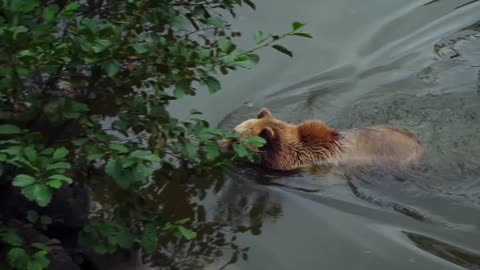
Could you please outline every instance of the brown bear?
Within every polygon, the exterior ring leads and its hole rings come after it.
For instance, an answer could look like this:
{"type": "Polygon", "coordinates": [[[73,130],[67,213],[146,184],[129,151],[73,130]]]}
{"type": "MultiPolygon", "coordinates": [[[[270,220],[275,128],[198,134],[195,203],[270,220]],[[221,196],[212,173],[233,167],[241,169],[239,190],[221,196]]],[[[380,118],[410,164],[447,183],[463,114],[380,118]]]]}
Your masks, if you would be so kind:
{"type": "Polygon", "coordinates": [[[398,167],[409,165],[419,161],[423,155],[424,149],[416,135],[408,131],[393,126],[381,125],[363,128],[357,128],[345,130],[338,130],[327,126],[324,122],[317,120],[306,121],[296,125],[276,119],[267,108],[262,108],[258,114],[257,118],[246,120],[233,129],[243,137],[260,136],[266,140],[266,144],[258,150],[262,165],[267,168],[277,170],[293,170],[319,166],[324,167],[338,167],[342,166],[355,167],[369,167],[379,165],[383,167],[391,166],[398,167]]]}

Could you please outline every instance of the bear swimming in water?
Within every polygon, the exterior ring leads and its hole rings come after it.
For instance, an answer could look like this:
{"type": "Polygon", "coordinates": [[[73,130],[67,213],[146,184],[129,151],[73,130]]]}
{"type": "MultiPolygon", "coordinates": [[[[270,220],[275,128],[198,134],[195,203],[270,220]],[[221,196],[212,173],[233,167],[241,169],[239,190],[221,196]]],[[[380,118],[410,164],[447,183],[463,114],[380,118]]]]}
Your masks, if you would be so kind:
{"type": "Polygon", "coordinates": [[[258,150],[262,166],[269,169],[280,170],[284,171],[309,168],[317,166],[328,167],[338,167],[342,166],[355,167],[369,167],[373,166],[388,167],[401,167],[416,163],[423,157],[424,149],[416,135],[408,131],[388,125],[381,125],[369,127],[340,130],[328,127],[324,122],[317,120],[306,121],[296,125],[287,123],[275,118],[268,109],[262,108],[258,114],[257,118],[246,120],[233,129],[245,138],[255,136],[260,136],[266,140],[266,144],[258,150]]]}

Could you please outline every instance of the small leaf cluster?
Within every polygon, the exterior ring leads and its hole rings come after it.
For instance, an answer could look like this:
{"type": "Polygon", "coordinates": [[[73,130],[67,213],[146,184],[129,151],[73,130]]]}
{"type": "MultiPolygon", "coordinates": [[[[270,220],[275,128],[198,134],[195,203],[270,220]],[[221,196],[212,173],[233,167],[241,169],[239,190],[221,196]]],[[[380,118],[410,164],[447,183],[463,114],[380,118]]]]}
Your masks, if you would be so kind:
{"type": "Polygon", "coordinates": [[[189,229],[184,226],[190,219],[189,218],[185,218],[177,221],[173,223],[167,222],[164,226],[162,230],[173,234],[177,237],[179,238],[183,238],[187,240],[191,240],[196,238],[197,237],[197,233],[189,229]]]}
{"type": "Polygon", "coordinates": [[[38,270],[47,269],[50,264],[50,262],[47,256],[49,248],[48,246],[42,243],[32,243],[31,245],[27,245],[14,229],[9,228],[5,226],[0,226],[0,243],[7,247],[6,258],[6,262],[11,268],[22,270],[38,270]]]}
{"type": "Polygon", "coordinates": [[[110,254],[120,249],[128,250],[133,247],[140,247],[144,250],[146,254],[153,254],[158,248],[159,240],[162,234],[171,234],[177,237],[188,240],[192,240],[198,237],[196,233],[185,226],[190,219],[186,218],[172,223],[166,222],[162,227],[158,227],[154,222],[145,222],[136,228],[132,228],[126,225],[123,225],[115,221],[99,220],[90,223],[82,232],[82,239],[86,245],[93,247],[94,251],[100,254],[110,254]]]}
{"type": "Polygon", "coordinates": [[[106,221],[100,221],[96,222],[93,222],[83,229],[82,234],[82,239],[86,244],[91,246],[97,254],[108,254],[113,252],[120,248],[127,249],[131,248],[134,244],[134,236],[130,229],[127,227],[114,222],[106,221]]]}
{"type": "MultiPolygon", "coordinates": [[[[69,184],[73,183],[73,179],[66,175],[66,171],[71,168],[70,163],[64,160],[70,152],[64,147],[54,148],[41,145],[13,139],[8,139],[4,140],[0,140],[0,175],[4,174],[5,170],[8,165],[15,167],[22,172],[17,174],[13,177],[12,185],[21,189],[21,193],[28,199],[35,202],[41,207],[47,206],[51,200],[53,191],[69,184]]],[[[17,126],[11,125],[0,125],[0,136],[7,134],[21,134],[21,130],[17,126]]],[[[29,139],[27,134],[25,139],[29,139]]]]}

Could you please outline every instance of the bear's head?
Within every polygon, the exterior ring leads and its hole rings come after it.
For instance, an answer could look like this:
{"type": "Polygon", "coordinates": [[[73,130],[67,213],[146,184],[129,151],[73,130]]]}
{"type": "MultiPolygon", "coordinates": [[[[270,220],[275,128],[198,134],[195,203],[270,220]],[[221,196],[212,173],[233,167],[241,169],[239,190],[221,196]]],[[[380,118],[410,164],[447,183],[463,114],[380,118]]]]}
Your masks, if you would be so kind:
{"type": "Polygon", "coordinates": [[[267,141],[267,145],[271,144],[275,141],[281,140],[285,142],[293,142],[297,134],[296,127],[283,121],[276,119],[272,114],[267,108],[262,108],[259,112],[256,118],[246,120],[235,127],[234,130],[239,133],[241,137],[246,138],[250,137],[257,136],[261,137],[267,141]]]}
{"type": "Polygon", "coordinates": [[[266,144],[259,149],[251,147],[250,150],[258,151],[261,157],[261,161],[264,167],[279,170],[292,170],[321,157],[327,157],[334,149],[337,138],[337,134],[335,130],[327,127],[324,122],[316,120],[304,122],[298,125],[290,124],[275,118],[267,108],[262,108],[259,112],[256,118],[246,120],[235,127],[234,130],[244,138],[259,136],[266,140],[266,144]]]}

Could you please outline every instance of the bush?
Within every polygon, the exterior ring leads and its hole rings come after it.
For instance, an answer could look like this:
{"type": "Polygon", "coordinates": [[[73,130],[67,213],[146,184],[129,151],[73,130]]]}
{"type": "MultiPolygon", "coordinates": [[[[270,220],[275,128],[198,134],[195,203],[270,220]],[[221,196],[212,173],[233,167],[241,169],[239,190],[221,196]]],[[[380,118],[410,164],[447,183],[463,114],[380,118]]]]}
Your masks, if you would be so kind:
{"type": "MultiPolygon", "coordinates": [[[[271,47],[292,57],[291,51],[275,42],[287,36],[311,37],[308,33],[298,31],[304,25],[296,21],[289,32],[278,35],[255,33],[256,47],[246,50],[238,49],[233,40],[242,33],[233,30],[223,15],[226,11],[235,17],[235,7],[246,5],[256,8],[250,0],[214,0],[210,1],[158,0],[97,0],[77,1],[3,0],[0,12],[0,40],[2,47],[0,54],[0,168],[1,182],[12,186],[41,209],[49,205],[55,192],[75,184],[85,186],[97,193],[108,191],[110,209],[100,209],[81,233],[82,240],[100,254],[113,253],[120,249],[142,248],[147,254],[153,253],[168,234],[189,240],[197,236],[189,227],[189,219],[171,220],[163,215],[158,201],[149,190],[158,188],[160,181],[185,181],[193,175],[203,175],[216,168],[222,168],[239,159],[253,160],[254,156],[247,150],[246,145],[261,145],[265,142],[259,138],[238,141],[233,157],[222,154],[216,141],[225,138],[238,138],[237,134],[212,128],[197,116],[200,112],[193,110],[188,120],[181,120],[171,117],[165,106],[187,95],[194,95],[199,87],[205,87],[211,94],[219,91],[221,86],[215,76],[242,68],[251,68],[260,60],[254,51],[266,47],[271,47]]],[[[48,248],[43,244],[28,246],[7,224],[7,217],[3,217],[0,232],[0,241],[10,247],[5,250],[9,266],[19,269],[45,269],[48,265],[48,248]]],[[[48,216],[43,216],[33,210],[24,213],[24,222],[40,230],[52,223],[48,216]]]]}

